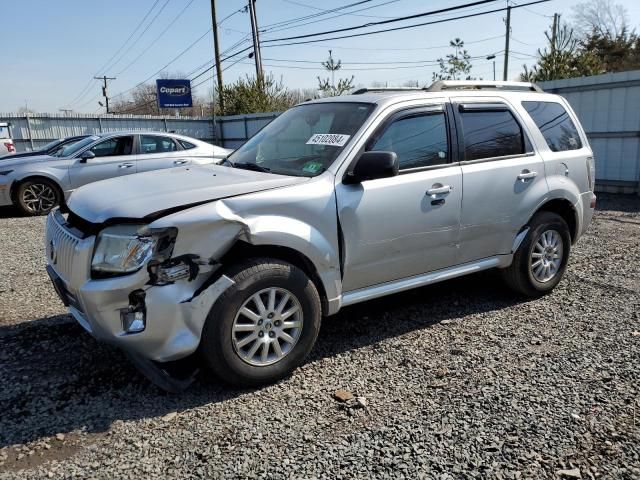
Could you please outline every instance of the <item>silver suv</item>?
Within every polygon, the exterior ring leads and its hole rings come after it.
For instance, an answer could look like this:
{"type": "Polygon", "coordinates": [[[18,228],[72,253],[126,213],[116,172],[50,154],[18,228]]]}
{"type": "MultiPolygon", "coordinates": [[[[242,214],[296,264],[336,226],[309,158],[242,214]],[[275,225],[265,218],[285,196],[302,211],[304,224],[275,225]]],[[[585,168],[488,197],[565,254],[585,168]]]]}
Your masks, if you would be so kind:
{"type": "Polygon", "coordinates": [[[76,190],[64,208],[49,214],[46,233],[47,269],[60,296],[78,322],[95,337],[123,348],[148,377],[171,391],[189,383],[187,364],[203,364],[223,380],[240,385],[257,385],[281,379],[302,363],[315,343],[323,316],[333,315],[345,306],[491,268],[499,268],[513,290],[532,298],[550,292],[563,277],[571,249],[588,227],[595,207],[593,154],[578,120],[564,98],[543,93],[534,85],[517,83],[440,82],[425,90],[361,90],[352,95],[306,102],[283,113],[219,165],[194,166],[159,171],[106,180],[76,190]]]}

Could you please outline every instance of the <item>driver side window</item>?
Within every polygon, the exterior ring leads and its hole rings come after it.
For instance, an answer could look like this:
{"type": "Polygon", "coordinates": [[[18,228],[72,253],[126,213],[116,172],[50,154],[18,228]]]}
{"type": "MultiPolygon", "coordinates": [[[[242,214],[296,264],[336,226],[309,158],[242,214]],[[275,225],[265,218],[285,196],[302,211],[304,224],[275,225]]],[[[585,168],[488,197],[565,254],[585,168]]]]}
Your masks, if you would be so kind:
{"type": "Polygon", "coordinates": [[[378,151],[391,151],[397,153],[400,170],[418,168],[442,164],[446,163],[449,155],[446,120],[444,112],[424,112],[410,115],[394,120],[385,130],[369,150],[378,151]]]}
{"type": "Polygon", "coordinates": [[[94,146],[89,150],[97,157],[128,155],[132,153],[133,137],[131,136],[120,137],[110,138],[94,146]]]}

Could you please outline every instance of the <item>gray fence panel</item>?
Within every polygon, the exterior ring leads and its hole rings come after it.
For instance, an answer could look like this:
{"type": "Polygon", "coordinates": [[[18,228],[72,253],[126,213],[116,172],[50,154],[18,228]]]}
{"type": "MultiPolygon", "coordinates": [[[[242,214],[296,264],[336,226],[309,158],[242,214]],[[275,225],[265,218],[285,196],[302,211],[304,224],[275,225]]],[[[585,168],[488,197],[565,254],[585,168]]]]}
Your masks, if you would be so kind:
{"type": "Polygon", "coordinates": [[[0,122],[7,122],[11,124],[11,134],[18,151],[37,149],[53,140],[76,135],[106,133],[126,130],[135,131],[171,131],[212,143],[215,137],[211,118],[183,118],[151,116],[115,115],[105,115],[101,116],[83,115],[33,114],[28,116],[15,114],[0,114],[0,122]]]}
{"type": "Polygon", "coordinates": [[[561,95],[567,99],[579,117],[592,146],[596,159],[596,180],[600,186],[617,186],[623,189],[634,189],[640,193],[640,108],[640,70],[544,82],[539,83],[545,91],[561,95]]]}

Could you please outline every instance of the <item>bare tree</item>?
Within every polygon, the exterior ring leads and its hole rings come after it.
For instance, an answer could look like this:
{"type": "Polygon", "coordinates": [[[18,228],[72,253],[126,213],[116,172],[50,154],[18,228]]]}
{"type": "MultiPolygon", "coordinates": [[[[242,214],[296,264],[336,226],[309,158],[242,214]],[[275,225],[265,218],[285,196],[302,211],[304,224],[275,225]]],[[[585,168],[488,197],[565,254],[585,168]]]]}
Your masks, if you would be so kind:
{"type": "Polygon", "coordinates": [[[352,75],[350,79],[346,78],[339,79],[337,86],[335,83],[335,72],[342,68],[341,60],[335,61],[332,56],[332,52],[330,49],[328,61],[322,62],[322,66],[331,73],[331,78],[321,79],[318,75],[318,90],[322,92],[324,96],[339,96],[353,88],[354,77],[352,75]]]}
{"type": "Polygon", "coordinates": [[[576,31],[584,35],[588,35],[594,33],[609,38],[617,38],[622,32],[627,30],[628,25],[627,18],[627,10],[623,5],[616,3],[612,0],[590,0],[586,2],[579,3],[573,7],[573,21],[576,31]]]}

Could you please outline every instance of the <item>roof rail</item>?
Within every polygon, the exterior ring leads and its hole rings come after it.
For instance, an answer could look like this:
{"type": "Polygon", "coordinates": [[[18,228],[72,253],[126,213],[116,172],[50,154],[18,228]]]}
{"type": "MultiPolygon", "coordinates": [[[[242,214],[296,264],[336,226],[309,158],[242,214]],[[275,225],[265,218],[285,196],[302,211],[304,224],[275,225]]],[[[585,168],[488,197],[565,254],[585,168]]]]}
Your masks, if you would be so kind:
{"type": "Polygon", "coordinates": [[[487,81],[465,80],[461,81],[453,80],[441,80],[435,82],[425,90],[430,91],[457,90],[492,90],[515,91],[530,91],[543,93],[542,89],[534,83],[530,82],[500,81],[487,81]]]}
{"type": "Polygon", "coordinates": [[[352,95],[356,95],[374,92],[383,92],[406,91],[425,91],[427,88],[415,87],[364,87],[366,88],[361,88],[353,92],[352,91],[352,95]]]}

